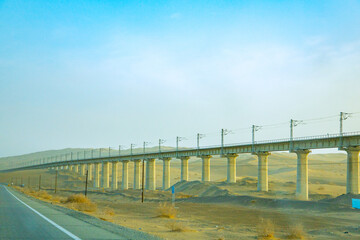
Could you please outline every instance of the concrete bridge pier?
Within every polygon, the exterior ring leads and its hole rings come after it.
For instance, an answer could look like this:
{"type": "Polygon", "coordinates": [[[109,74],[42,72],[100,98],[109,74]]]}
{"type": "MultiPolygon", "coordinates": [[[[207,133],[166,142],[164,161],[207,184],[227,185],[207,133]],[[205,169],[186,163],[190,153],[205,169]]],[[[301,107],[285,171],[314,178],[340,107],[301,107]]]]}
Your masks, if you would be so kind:
{"type": "Polygon", "coordinates": [[[156,190],[156,166],[155,159],[148,159],[147,162],[148,166],[148,170],[150,170],[147,172],[148,180],[148,189],[151,190],[156,190]]]}
{"type": "Polygon", "coordinates": [[[102,188],[109,188],[109,162],[103,162],[102,165],[102,188]]]}
{"type": "Polygon", "coordinates": [[[130,161],[122,161],[123,166],[122,167],[122,188],[123,190],[127,190],[128,188],[128,162],[130,161]]]}
{"type": "Polygon", "coordinates": [[[76,164],[74,166],[74,171],[77,173],[79,173],[79,166],[80,165],[76,164]]]}
{"type": "Polygon", "coordinates": [[[308,155],[311,151],[307,149],[303,149],[305,150],[298,150],[294,151],[297,155],[297,175],[296,194],[296,198],[300,200],[308,200],[308,155]]]}
{"type": "Polygon", "coordinates": [[[141,187],[141,160],[139,159],[135,160],[134,161],[134,187],[132,188],[136,189],[140,189],[141,187]]]}
{"type": "Polygon", "coordinates": [[[80,174],[81,176],[85,176],[86,173],[85,170],[86,165],[84,164],[80,164],[80,174]]]}
{"type": "Polygon", "coordinates": [[[210,160],[212,156],[210,155],[203,155],[202,157],[201,155],[202,161],[202,181],[210,181],[210,160]]]}
{"type": "Polygon", "coordinates": [[[94,166],[95,170],[94,175],[94,187],[96,188],[100,188],[100,163],[95,163],[94,166]]]}
{"type": "Polygon", "coordinates": [[[87,166],[88,176],[88,180],[92,180],[93,178],[93,168],[91,163],[88,163],[87,166]]]}
{"type": "Polygon", "coordinates": [[[258,156],[258,179],[257,190],[267,192],[268,190],[268,156],[272,153],[266,152],[256,152],[258,153],[254,153],[258,156]]]}
{"type": "Polygon", "coordinates": [[[111,184],[112,190],[116,190],[118,187],[118,162],[116,161],[114,162],[112,162],[112,179],[111,184]]]}
{"type": "Polygon", "coordinates": [[[168,158],[164,158],[162,159],[163,161],[163,190],[165,190],[169,188],[170,188],[170,162],[171,158],[169,156],[168,158]]]}
{"type": "Polygon", "coordinates": [[[191,158],[187,156],[186,157],[182,157],[180,158],[181,160],[181,181],[188,181],[188,160],[191,158]]]}
{"type": "Polygon", "coordinates": [[[349,147],[344,149],[347,153],[347,178],[346,193],[359,194],[360,194],[360,185],[359,170],[360,172],[359,165],[359,158],[360,146],[356,146],[358,147],[349,147]]]}
{"type": "Polygon", "coordinates": [[[144,162],[145,166],[145,189],[148,190],[149,190],[149,165],[148,160],[147,158],[144,162]]]}
{"type": "Polygon", "coordinates": [[[226,154],[225,156],[227,159],[227,182],[230,183],[236,183],[236,159],[238,156],[238,154],[226,154]]]}

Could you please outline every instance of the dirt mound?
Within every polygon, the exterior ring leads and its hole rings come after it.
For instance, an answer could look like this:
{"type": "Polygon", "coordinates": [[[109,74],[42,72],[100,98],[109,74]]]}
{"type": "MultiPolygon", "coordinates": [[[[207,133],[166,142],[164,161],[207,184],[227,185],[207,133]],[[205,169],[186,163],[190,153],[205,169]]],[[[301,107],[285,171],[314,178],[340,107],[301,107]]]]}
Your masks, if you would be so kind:
{"type": "Polygon", "coordinates": [[[257,179],[253,177],[245,177],[241,178],[237,178],[237,184],[241,186],[247,185],[248,186],[256,186],[257,184],[257,179]]]}
{"type": "Polygon", "coordinates": [[[320,200],[319,202],[323,202],[335,204],[348,206],[352,206],[352,199],[360,199],[360,195],[358,194],[353,194],[347,193],[349,194],[344,194],[339,196],[335,198],[329,199],[320,200]]]}
{"type": "Polygon", "coordinates": [[[329,212],[330,211],[355,211],[349,205],[343,204],[339,204],[331,201],[336,201],[333,199],[317,201],[305,201],[285,199],[275,199],[258,197],[246,196],[241,196],[227,195],[225,196],[203,196],[192,198],[185,199],[182,201],[186,202],[201,203],[232,204],[246,206],[250,206],[255,208],[286,209],[303,209],[329,212]],[[331,202],[325,202],[329,201],[331,202]]]}
{"type": "Polygon", "coordinates": [[[181,192],[185,194],[198,196],[202,197],[219,196],[225,196],[230,195],[228,190],[219,188],[216,183],[206,182],[195,181],[189,182],[184,182],[186,181],[182,182],[179,182],[174,185],[176,193],[177,192],[181,192]]]}

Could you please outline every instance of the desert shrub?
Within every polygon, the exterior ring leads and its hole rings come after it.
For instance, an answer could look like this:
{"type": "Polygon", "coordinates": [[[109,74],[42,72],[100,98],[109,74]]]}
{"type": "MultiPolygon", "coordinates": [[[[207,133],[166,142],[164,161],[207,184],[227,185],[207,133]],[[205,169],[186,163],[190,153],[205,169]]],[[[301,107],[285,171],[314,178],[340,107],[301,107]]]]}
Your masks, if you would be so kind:
{"type": "Polygon", "coordinates": [[[289,231],[288,236],[287,234],[287,239],[306,239],[306,235],[304,231],[302,226],[301,225],[297,225],[295,226],[290,228],[289,231]]]}
{"type": "Polygon", "coordinates": [[[88,198],[82,194],[73,194],[69,196],[68,196],[66,200],[65,199],[64,203],[86,203],[91,201],[88,198]]]}
{"type": "Polygon", "coordinates": [[[166,225],[172,233],[173,232],[185,232],[190,231],[189,228],[188,228],[181,223],[174,221],[167,223],[167,225],[166,225]]]}
{"type": "Polygon", "coordinates": [[[80,211],[87,212],[95,212],[97,209],[97,205],[95,203],[89,202],[85,202],[87,203],[73,203],[73,207],[78,210],[80,211]]]}
{"type": "Polygon", "coordinates": [[[88,212],[94,212],[97,210],[97,206],[95,203],[91,202],[88,198],[81,194],[75,194],[68,196],[67,199],[61,201],[62,203],[67,204],[72,208],[76,210],[88,212]]]}
{"type": "Polygon", "coordinates": [[[274,224],[269,220],[260,219],[260,221],[257,227],[258,235],[258,239],[275,239],[274,236],[274,224]]]}
{"type": "Polygon", "coordinates": [[[167,218],[168,218],[172,219],[176,217],[177,211],[174,206],[170,204],[165,202],[166,203],[160,203],[160,204],[157,210],[158,212],[158,217],[167,218]]]}
{"type": "Polygon", "coordinates": [[[63,201],[59,196],[55,196],[52,198],[52,202],[54,202],[59,203],[63,201]]]}
{"type": "Polygon", "coordinates": [[[50,195],[45,191],[41,190],[42,191],[39,191],[35,193],[34,192],[34,196],[40,198],[48,200],[52,199],[52,196],[50,195]]]}

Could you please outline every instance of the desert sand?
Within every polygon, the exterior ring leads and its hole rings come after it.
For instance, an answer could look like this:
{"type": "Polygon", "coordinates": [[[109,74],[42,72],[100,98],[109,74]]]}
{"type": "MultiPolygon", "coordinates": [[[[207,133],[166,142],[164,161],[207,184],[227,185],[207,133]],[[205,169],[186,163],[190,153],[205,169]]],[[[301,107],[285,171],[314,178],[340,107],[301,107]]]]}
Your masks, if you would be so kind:
{"type": "MultiPolygon", "coordinates": [[[[237,183],[229,184],[225,182],[226,174],[226,160],[214,157],[211,162],[211,182],[201,182],[201,159],[191,159],[189,163],[189,182],[179,182],[180,176],[180,160],[171,160],[171,184],[175,186],[176,194],[176,203],[175,208],[177,212],[172,218],[159,217],[161,210],[160,204],[171,202],[171,191],[162,191],[162,161],[157,161],[157,191],[145,191],[145,203],[141,203],[141,191],[129,189],[112,191],[107,189],[94,189],[90,180],[88,198],[97,205],[97,210],[86,213],[108,221],[168,239],[255,239],[259,238],[270,239],[293,239],[297,236],[306,239],[360,239],[360,210],[351,209],[351,198],[360,198],[360,196],[344,195],[346,186],[346,154],[310,154],[309,159],[309,201],[296,201],[294,197],[296,185],[296,155],[287,153],[273,153],[269,158],[269,192],[261,193],[256,191],[257,177],[257,159],[248,153],[240,155],[237,162],[237,183]],[[268,238],[264,237],[264,232],[268,234],[268,238]]],[[[37,192],[39,187],[39,177],[41,173],[41,189],[46,190],[53,198],[44,200],[68,207],[73,207],[60,202],[70,195],[84,192],[85,182],[85,177],[73,172],[65,170],[58,172],[58,192],[54,195],[54,184],[55,170],[32,170],[0,174],[0,181],[6,183],[12,182],[16,185],[25,184],[24,189],[29,187],[28,182],[30,178],[30,188],[37,192]]],[[[129,170],[129,187],[132,188],[133,176],[133,169],[130,163],[129,170]]],[[[119,172],[119,186],[121,186],[121,166],[119,172]]]]}

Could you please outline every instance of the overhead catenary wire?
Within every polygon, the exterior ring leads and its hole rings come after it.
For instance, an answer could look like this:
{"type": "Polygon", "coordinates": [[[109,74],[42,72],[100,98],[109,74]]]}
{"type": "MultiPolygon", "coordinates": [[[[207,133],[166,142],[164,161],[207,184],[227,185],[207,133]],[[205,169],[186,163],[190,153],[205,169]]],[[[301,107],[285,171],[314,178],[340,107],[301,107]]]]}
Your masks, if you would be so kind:
{"type": "MultiPolygon", "coordinates": [[[[335,120],[338,120],[339,116],[340,115],[329,115],[329,116],[314,118],[304,119],[300,120],[302,124],[306,125],[309,124],[315,124],[331,122],[335,120]]],[[[269,129],[278,128],[286,126],[288,126],[289,122],[279,122],[279,123],[260,125],[258,126],[264,129],[269,129]]],[[[236,134],[244,132],[251,130],[251,126],[247,127],[231,129],[231,133],[236,134]]],[[[211,137],[220,136],[220,131],[212,131],[210,132],[204,132],[200,133],[203,134],[207,136],[207,137],[211,136],[213,136],[211,137]]],[[[183,137],[182,141],[192,141],[196,139],[196,134],[189,136],[181,136],[183,137]]],[[[359,117],[360,111],[359,112],[355,112],[347,113],[351,117],[355,117],[355,118],[359,117]]],[[[98,148],[99,153],[104,150],[109,150],[110,155],[111,157],[111,151],[112,151],[116,150],[111,148],[104,148],[100,147],[102,148],[98,148]]],[[[175,137],[174,139],[165,138],[167,139],[162,139],[166,141],[166,142],[170,142],[175,141],[175,137]]],[[[28,162],[30,164],[35,163],[33,162],[38,160],[37,158],[36,160],[32,160],[28,162]]],[[[68,153],[64,156],[66,161],[68,153]]],[[[59,155],[60,159],[61,162],[62,159],[62,155],[59,155]]],[[[97,151],[97,149],[95,149],[89,148],[92,150],[97,151]]],[[[84,155],[86,156],[86,151],[84,151],[84,155]]],[[[51,162],[53,158],[54,157],[50,157],[51,162]]],[[[74,156],[72,159],[70,156],[70,159],[74,160],[74,156]]],[[[45,158],[44,162],[47,162],[45,158]]],[[[155,145],[152,147],[156,147],[155,145]]],[[[56,161],[57,159],[53,160],[56,161]]]]}

